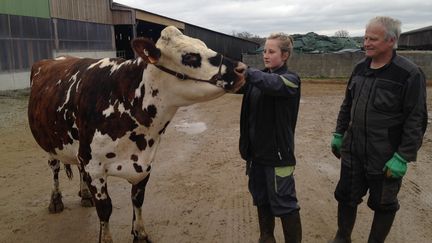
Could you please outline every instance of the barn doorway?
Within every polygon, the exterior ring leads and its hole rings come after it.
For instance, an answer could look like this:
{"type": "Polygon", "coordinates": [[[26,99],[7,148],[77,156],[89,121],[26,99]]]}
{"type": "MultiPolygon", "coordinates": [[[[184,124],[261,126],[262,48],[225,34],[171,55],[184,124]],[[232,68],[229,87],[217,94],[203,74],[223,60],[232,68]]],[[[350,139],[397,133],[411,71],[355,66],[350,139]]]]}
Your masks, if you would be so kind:
{"type": "Polygon", "coordinates": [[[135,57],[133,51],[131,47],[131,40],[132,40],[134,36],[133,31],[133,26],[131,25],[116,25],[114,26],[115,34],[115,38],[116,52],[116,56],[119,57],[127,59],[132,59],[135,57]]]}
{"type": "Polygon", "coordinates": [[[140,20],[137,20],[137,26],[136,28],[137,32],[137,37],[144,37],[152,39],[155,43],[160,37],[161,31],[167,26],[158,24],[140,20]]]}

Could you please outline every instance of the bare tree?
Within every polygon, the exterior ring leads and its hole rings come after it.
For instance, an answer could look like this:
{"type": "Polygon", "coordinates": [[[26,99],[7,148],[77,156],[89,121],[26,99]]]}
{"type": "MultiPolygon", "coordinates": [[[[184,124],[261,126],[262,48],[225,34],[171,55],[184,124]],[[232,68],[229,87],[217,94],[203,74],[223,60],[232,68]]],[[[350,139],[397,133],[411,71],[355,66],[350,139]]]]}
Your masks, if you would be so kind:
{"type": "Polygon", "coordinates": [[[257,35],[250,33],[246,31],[242,32],[237,32],[233,31],[232,34],[233,36],[247,40],[262,44],[265,42],[265,38],[263,38],[257,35]]]}
{"type": "Polygon", "coordinates": [[[344,29],[336,31],[334,35],[336,36],[334,37],[349,37],[349,32],[346,30],[342,30],[344,29]]]}

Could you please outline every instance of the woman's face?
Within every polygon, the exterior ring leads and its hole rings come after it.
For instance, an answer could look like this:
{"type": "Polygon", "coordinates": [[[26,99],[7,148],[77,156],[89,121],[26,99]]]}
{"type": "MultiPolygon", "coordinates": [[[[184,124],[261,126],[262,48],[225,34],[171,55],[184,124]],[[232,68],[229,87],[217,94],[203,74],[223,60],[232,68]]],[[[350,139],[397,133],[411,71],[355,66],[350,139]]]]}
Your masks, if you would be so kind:
{"type": "Polygon", "coordinates": [[[267,39],[265,43],[263,54],[263,58],[265,67],[271,69],[269,70],[274,70],[282,66],[288,58],[289,57],[287,52],[282,52],[280,48],[280,40],[274,39],[267,39]]]}

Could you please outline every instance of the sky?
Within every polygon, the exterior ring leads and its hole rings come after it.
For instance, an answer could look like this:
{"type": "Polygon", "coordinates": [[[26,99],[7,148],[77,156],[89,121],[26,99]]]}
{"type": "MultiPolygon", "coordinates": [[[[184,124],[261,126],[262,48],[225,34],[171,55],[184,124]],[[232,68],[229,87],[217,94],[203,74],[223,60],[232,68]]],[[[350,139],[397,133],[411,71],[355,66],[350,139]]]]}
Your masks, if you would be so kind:
{"type": "Polygon", "coordinates": [[[432,0],[426,0],[304,0],[175,0],[113,0],[116,2],[191,24],[227,34],[247,32],[261,37],[265,37],[274,32],[284,32],[290,34],[304,34],[310,32],[332,36],[339,30],[347,30],[350,37],[363,36],[365,26],[370,18],[383,15],[399,19],[402,23],[402,32],[416,29],[432,25],[432,0]]]}

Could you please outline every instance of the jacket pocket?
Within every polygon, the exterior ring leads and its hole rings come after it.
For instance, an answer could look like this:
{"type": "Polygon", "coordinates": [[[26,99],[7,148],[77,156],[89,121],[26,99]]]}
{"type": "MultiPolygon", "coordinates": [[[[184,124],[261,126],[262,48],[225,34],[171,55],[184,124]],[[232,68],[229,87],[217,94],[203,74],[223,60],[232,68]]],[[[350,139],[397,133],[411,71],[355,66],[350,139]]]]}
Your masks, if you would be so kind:
{"type": "Polygon", "coordinates": [[[274,169],[275,177],[274,182],[275,180],[275,193],[281,196],[288,195],[295,193],[295,187],[293,174],[295,167],[296,166],[284,166],[282,167],[275,167],[274,169]]]}
{"type": "Polygon", "coordinates": [[[373,100],[373,104],[376,109],[382,111],[386,112],[391,111],[397,111],[401,109],[401,99],[403,87],[401,84],[388,80],[378,79],[375,84],[373,100]]]}
{"type": "Polygon", "coordinates": [[[382,194],[380,202],[383,205],[387,205],[394,204],[398,202],[397,196],[399,192],[401,185],[402,181],[401,179],[385,178],[384,177],[383,183],[382,194]]]}

